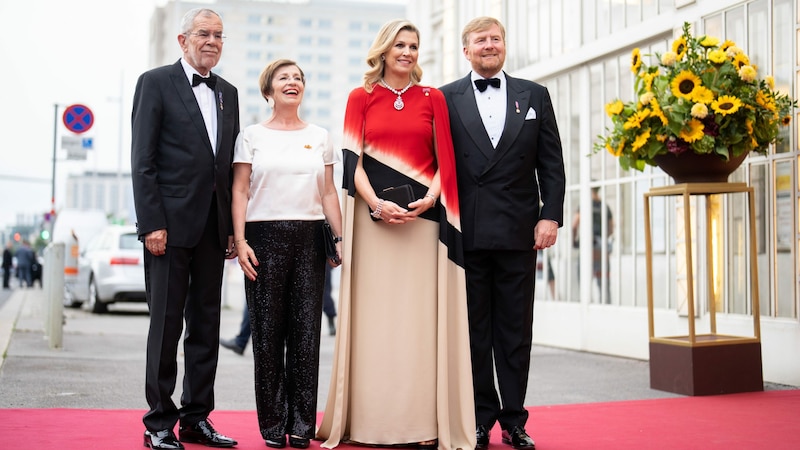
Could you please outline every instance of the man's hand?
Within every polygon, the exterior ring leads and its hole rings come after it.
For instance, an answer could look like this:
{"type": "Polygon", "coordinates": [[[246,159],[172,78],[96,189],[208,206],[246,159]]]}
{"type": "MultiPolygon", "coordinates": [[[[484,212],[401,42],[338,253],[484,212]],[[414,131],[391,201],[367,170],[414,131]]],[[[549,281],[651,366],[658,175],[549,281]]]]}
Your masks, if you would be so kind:
{"type": "Polygon", "coordinates": [[[145,247],[149,252],[155,256],[161,256],[165,254],[167,239],[167,229],[161,229],[149,233],[145,235],[145,247]]]}
{"type": "Polygon", "coordinates": [[[534,229],[534,236],[535,240],[534,247],[535,250],[540,250],[548,248],[554,245],[557,239],[558,225],[555,221],[547,219],[540,219],[537,223],[534,229]]]}

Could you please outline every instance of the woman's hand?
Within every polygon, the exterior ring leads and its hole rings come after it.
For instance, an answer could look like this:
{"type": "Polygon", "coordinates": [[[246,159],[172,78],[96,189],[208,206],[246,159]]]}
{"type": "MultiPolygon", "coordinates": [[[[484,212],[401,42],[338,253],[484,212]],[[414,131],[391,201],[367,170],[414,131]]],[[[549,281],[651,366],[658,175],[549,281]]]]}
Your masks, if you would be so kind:
{"type": "Polygon", "coordinates": [[[409,215],[418,216],[422,214],[428,210],[434,207],[436,203],[436,199],[431,195],[427,195],[422,198],[415,201],[409,204],[409,208],[413,208],[409,211],[409,215]]]}
{"type": "Polygon", "coordinates": [[[244,273],[251,281],[255,281],[257,273],[255,270],[254,266],[258,266],[259,264],[251,247],[248,245],[246,240],[241,240],[236,246],[238,257],[238,261],[241,268],[244,273]]]}
{"type": "MultiPolygon", "coordinates": [[[[389,200],[383,200],[380,217],[382,221],[388,224],[403,224],[415,220],[417,215],[389,200]]],[[[410,206],[418,202],[415,201],[408,205],[410,206]]]]}
{"type": "Polygon", "coordinates": [[[342,242],[341,240],[335,244],[337,256],[338,256],[338,262],[330,258],[328,258],[328,264],[333,268],[337,267],[341,265],[343,261],[342,257],[343,253],[342,248],[342,242]]]}

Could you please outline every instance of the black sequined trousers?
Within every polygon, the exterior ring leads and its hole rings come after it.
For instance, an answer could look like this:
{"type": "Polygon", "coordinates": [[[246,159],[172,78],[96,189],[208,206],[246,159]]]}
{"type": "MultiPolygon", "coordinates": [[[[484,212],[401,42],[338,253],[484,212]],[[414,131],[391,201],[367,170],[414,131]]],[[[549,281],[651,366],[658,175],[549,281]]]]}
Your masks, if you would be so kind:
{"type": "Polygon", "coordinates": [[[245,293],[250,315],[255,372],[255,396],[260,433],[264,439],[274,439],[287,434],[308,438],[314,438],[316,423],[321,317],[326,262],[322,240],[322,221],[265,221],[246,223],[245,236],[259,263],[256,267],[257,277],[253,282],[245,277],[245,293]]]}

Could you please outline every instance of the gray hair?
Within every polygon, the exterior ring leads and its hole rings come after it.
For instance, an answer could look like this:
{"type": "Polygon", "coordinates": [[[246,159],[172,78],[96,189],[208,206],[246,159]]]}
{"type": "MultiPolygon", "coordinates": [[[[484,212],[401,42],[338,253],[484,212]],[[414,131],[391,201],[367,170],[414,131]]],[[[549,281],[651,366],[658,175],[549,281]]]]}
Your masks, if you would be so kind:
{"type": "Polygon", "coordinates": [[[200,16],[208,17],[213,15],[221,18],[218,13],[210,9],[206,8],[196,8],[191,10],[190,10],[182,17],[181,24],[181,34],[187,34],[191,32],[194,26],[194,22],[197,17],[200,16]]]}

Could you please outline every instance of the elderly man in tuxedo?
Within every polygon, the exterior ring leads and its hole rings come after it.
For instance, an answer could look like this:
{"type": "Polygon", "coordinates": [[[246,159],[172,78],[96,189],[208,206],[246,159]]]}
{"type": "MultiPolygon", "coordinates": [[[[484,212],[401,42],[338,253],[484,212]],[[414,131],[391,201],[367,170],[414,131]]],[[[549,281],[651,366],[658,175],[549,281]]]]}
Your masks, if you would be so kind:
{"type": "Polygon", "coordinates": [[[479,17],[468,23],[462,33],[463,52],[473,69],[467,76],[440,88],[447,100],[455,153],[465,255],[468,306],[476,415],[476,448],[488,447],[490,431],[497,421],[501,425],[503,442],[517,449],[533,449],[535,445],[525,428],[528,416],[523,404],[527,388],[532,339],[534,276],[537,251],[555,245],[558,228],[562,226],[565,177],[560,139],[549,94],[543,86],[507,75],[502,70],[505,58],[505,29],[498,20],[490,17],[479,17]],[[499,395],[494,383],[495,369],[499,386],[499,395]]]}
{"type": "Polygon", "coordinates": [[[144,416],[144,445],[153,449],[182,449],[182,441],[216,447],[233,447],[236,441],[217,432],[207,418],[214,407],[214,385],[218,358],[222,276],[224,260],[235,256],[232,234],[231,201],[233,147],[240,129],[237,89],[210,71],[220,60],[224,40],[222,19],[213,10],[198,8],[188,12],[183,18],[177,39],[182,51],[182,58],[174,64],[150,70],[139,77],[135,92],[132,116],[132,174],[138,233],[144,244],[146,293],[150,316],[146,363],[146,398],[150,409],[144,416]],[[176,386],[178,346],[185,320],[186,327],[183,342],[185,366],[180,409],[170,399],[176,386]],[[173,431],[179,421],[179,441],[173,431]]]}

